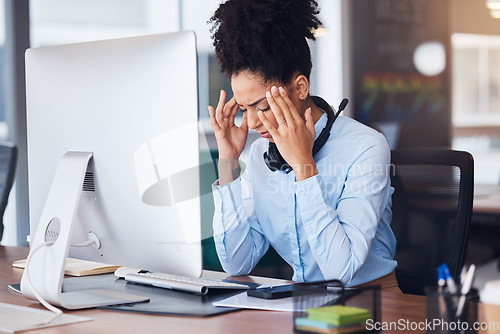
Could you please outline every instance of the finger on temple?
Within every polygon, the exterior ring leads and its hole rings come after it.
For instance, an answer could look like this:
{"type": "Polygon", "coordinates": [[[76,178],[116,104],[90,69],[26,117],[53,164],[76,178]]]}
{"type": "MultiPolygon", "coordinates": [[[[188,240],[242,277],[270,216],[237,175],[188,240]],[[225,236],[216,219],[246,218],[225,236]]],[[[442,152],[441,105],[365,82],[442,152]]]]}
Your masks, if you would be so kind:
{"type": "Polygon", "coordinates": [[[280,110],[281,110],[282,116],[281,118],[277,118],[278,123],[279,122],[284,119],[286,119],[288,123],[289,122],[293,121],[294,118],[290,111],[289,107],[286,103],[281,95],[279,90],[278,88],[274,86],[271,91],[273,97],[280,110]]]}
{"type": "Polygon", "coordinates": [[[275,117],[275,118],[278,123],[285,119],[285,115],[283,113],[280,107],[277,103],[274,97],[270,91],[266,92],[266,97],[269,105],[275,117]]]}
{"type": "Polygon", "coordinates": [[[225,116],[223,117],[230,118],[232,113],[233,113],[233,108],[237,105],[234,99],[235,98],[231,98],[230,100],[225,103],[223,114],[225,116]]]}
{"type": "Polygon", "coordinates": [[[294,119],[297,119],[297,117],[300,117],[295,107],[295,106],[289,97],[287,92],[286,91],[283,87],[279,87],[279,91],[280,95],[287,106],[290,113],[294,119]]]}
{"type": "Polygon", "coordinates": [[[210,123],[214,131],[220,129],[220,127],[215,117],[215,111],[212,106],[208,106],[208,108],[210,119],[210,123]]]}
{"type": "Polygon", "coordinates": [[[230,100],[226,105],[227,106],[229,110],[229,114],[228,117],[234,118],[238,112],[240,108],[239,107],[235,102],[234,98],[230,100]]]}
{"type": "Polygon", "coordinates": [[[217,122],[222,122],[223,118],[223,111],[225,103],[226,93],[223,89],[222,91],[221,89],[218,103],[217,108],[215,111],[215,114],[217,122]]]}
{"type": "Polygon", "coordinates": [[[248,131],[248,130],[247,113],[244,113],[242,119],[242,124],[241,122],[240,128],[246,131],[248,131]]]}

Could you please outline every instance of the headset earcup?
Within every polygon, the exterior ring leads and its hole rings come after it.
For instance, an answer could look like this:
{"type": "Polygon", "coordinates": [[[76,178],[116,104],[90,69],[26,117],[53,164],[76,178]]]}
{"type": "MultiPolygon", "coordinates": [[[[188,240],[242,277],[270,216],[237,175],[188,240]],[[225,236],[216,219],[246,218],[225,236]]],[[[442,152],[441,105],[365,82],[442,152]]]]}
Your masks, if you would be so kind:
{"type": "Polygon", "coordinates": [[[269,151],[265,152],[264,151],[263,158],[264,156],[264,161],[266,165],[271,171],[275,172],[277,169],[275,168],[275,164],[273,160],[271,160],[269,153],[269,151]]]}
{"type": "Polygon", "coordinates": [[[281,155],[275,143],[269,143],[268,151],[264,153],[264,160],[268,168],[273,172],[278,170],[285,171],[289,171],[292,169],[291,168],[281,155]]]}

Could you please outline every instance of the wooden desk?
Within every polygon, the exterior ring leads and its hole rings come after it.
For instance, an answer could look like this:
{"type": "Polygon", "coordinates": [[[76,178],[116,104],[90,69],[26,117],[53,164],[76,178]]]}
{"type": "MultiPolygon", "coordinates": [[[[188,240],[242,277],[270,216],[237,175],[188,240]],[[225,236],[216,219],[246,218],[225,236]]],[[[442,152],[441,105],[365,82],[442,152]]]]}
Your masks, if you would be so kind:
{"type": "MultiPolygon", "coordinates": [[[[69,333],[73,334],[84,333],[154,333],[158,332],[181,333],[292,333],[293,329],[292,321],[293,315],[287,312],[277,312],[250,310],[244,310],[207,318],[148,315],[91,309],[78,311],[66,311],[70,313],[90,317],[94,321],[33,331],[33,333],[69,333]]],[[[425,322],[426,298],[421,296],[406,295],[395,291],[383,290],[381,294],[382,300],[382,322],[398,322],[401,318],[413,322],[425,322]]],[[[0,247],[0,265],[2,272],[0,279],[0,301],[13,304],[43,309],[41,305],[9,290],[7,285],[13,283],[19,283],[23,270],[11,267],[12,262],[26,257],[28,252],[28,248],[10,247],[0,247]]]]}

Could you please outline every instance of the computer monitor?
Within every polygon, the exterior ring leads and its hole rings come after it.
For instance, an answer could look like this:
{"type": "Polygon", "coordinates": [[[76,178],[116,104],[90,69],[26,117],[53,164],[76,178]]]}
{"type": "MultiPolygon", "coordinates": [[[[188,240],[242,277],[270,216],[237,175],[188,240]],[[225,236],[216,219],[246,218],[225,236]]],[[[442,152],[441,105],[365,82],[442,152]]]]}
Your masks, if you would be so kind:
{"type": "MultiPolygon", "coordinates": [[[[87,300],[83,295],[71,297],[61,292],[66,256],[142,269],[196,277],[202,273],[199,156],[197,61],[195,36],[192,31],[163,34],[29,49],[26,54],[28,161],[31,250],[45,242],[56,241],[51,245],[42,246],[32,255],[30,273],[35,289],[48,301],[70,309],[110,304],[109,300],[87,300]],[[69,247],[89,240],[95,240],[96,244],[86,247],[69,247]]],[[[22,293],[33,298],[34,294],[23,274],[22,293]]]]}

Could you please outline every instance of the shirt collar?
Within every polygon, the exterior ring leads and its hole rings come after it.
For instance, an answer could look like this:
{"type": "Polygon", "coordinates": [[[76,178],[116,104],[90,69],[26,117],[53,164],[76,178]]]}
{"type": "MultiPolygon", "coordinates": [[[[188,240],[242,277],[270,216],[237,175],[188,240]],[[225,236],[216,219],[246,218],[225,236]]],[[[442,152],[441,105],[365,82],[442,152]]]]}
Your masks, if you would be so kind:
{"type": "Polygon", "coordinates": [[[324,112],[322,116],[320,118],[315,124],[315,140],[317,139],[321,132],[325,127],[327,123],[327,114],[324,112]]]}

